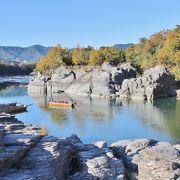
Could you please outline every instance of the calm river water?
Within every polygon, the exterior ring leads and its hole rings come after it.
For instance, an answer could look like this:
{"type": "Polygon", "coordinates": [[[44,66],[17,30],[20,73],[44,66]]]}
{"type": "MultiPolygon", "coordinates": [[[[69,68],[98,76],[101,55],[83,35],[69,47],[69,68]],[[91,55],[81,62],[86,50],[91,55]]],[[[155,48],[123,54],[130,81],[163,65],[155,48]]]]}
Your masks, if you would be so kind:
{"type": "Polygon", "coordinates": [[[55,136],[62,137],[70,136],[72,134],[77,134],[83,142],[92,142],[100,140],[105,140],[109,143],[124,139],[145,138],[151,138],[172,143],[180,143],[180,101],[173,98],[166,98],[157,100],[153,102],[132,101],[120,100],[114,100],[100,99],[96,98],[92,99],[87,97],[75,96],[63,94],[53,94],[45,97],[41,94],[34,94],[28,95],[26,87],[10,87],[1,91],[0,92],[0,103],[5,103],[15,101],[26,104],[33,104],[28,107],[28,112],[16,115],[17,118],[23,122],[48,128],[48,133],[55,136]],[[51,109],[47,107],[47,101],[53,98],[55,100],[69,100],[72,98],[77,104],[76,108],[72,109],[51,109]]]}

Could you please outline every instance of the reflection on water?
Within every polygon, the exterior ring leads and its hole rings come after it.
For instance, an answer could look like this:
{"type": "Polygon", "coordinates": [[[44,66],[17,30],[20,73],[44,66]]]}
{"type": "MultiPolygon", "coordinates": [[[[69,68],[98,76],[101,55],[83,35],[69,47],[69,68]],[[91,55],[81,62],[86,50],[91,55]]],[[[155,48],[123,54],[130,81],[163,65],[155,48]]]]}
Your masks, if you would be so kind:
{"type": "Polygon", "coordinates": [[[27,95],[27,91],[26,88],[18,87],[19,86],[15,86],[11,85],[13,86],[7,87],[6,88],[1,90],[0,93],[0,97],[10,97],[19,96],[23,96],[27,95]]]}
{"type": "Polygon", "coordinates": [[[76,134],[85,142],[91,142],[99,140],[105,140],[110,143],[121,139],[144,138],[151,138],[168,141],[172,143],[180,143],[180,101],[178,101],[174,98],[169,98],[157,100],[153,102],[131,101],[114,99],[112,100],[93,98],[63,94],[53,94],[46,97],[41,94],[31,94],[31,96],[27,95],[26,88],[15,88],[7,90],[6,94],[0,92],[0,101],[3,102],[16,101],[28,104],[34,103],[28,108],[29,112],[17,115],[18,118],[26,123],[30,123],[41,126],[47,125],[49,134],[57,136],[68,136],[72,134],[76,134]],[[51,109],[47,107],[47,102],[52,99],[55,100],[60,100],[71,101],[71,99],[78,104],[75,109],[51,109]],[[7,95],[10,90],[11,96],[7,95]]]}

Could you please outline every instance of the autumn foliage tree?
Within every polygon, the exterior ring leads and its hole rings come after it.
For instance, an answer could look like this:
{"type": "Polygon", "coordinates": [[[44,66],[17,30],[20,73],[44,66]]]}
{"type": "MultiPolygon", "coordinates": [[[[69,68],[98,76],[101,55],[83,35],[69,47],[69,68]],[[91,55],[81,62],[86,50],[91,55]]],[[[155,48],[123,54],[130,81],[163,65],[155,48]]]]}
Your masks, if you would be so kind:
{"type": "Polygon", "coordinates": [[[175,70],[178,74],[180,74],[179,70],[180,62],[180,26],[178,26],[174,29],[165,31],[161,31],[154,34],[148,39],[144,38],[141,38],[139,43],[130,47],[126,50],[126,61],[132,62],[138,64],[144,69],[158,65],[163,65],[170,68],[171,69],[175,70]]]}
{"type": "Polygon", "coordinates": [[[90,56],[90,61],[89,59],[90,64],[95,65],[100,65],[104,62],[110,61],[116,63],[114,64],[118,64],[121,63],[125,61],[125,54],[121,49],[110,47],[102,47],[96,50],[95,49],[91,51],[90,56]]]}
{"type": "Polygon", "coordinates": [[[42,73],[46,74],[50,74],[57,68],[62,65],[70,65],[72,64],[70,52],[69,53],[68,49],[60,47],[54,47],[50,49],[47,56],[42,57],[39,62],[36,66],[36,70],[41,72],[42,73]]]}
{"type": "Polygon", "coordinates": [[[139,43],[133,46],[128,48],[126,51],[126,57],[127,61],[136,62],[142,62],[140,63],[144,68],[154,66],[160,64],[165,65],[169,67],[174,66],[179,64],[180,41],[180,28],[178,25],[175,29],[171,30],[163,31],[153,34],[149,39],[143,38],[141,38],[139,43]]]}
{"type": "Polygon", "coordinates": [[[157,55],[157,58],[160,64],[163,64],[168,66],[177,65],[175,64],[179,65],[180,63],[180,27],[178,27],[173,31],[171,31],[167,33],[166,39],[163,46],[160,50],[157,55]]]}
{"type": "Polygon", "coordinates": [[[89,62],[90,53],[92,49],[90,48],[81,48],[79,45],[78,47],[73,49],[72,54],[72,61],[74,65],[87,65],[89,62]]]}
{"type": "Polygon", "coordinates": [[[90,54],[89,60],[89,64],[92,65],[101,65],[103,63],[104,59],[102,52],[98,50],[93,49],[90,54]]]}

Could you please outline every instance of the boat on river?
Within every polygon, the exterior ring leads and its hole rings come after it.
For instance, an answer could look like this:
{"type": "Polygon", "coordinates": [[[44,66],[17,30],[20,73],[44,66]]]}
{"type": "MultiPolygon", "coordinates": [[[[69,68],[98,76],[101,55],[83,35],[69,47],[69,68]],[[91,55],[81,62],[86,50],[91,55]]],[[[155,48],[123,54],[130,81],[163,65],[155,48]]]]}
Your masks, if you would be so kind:
{"type": "Polygon", "coordinates": [[[72,103],[65,101],[52,101],[48,102],[48,107],[55,108],[74,108],[74,103],[72,103]]]}

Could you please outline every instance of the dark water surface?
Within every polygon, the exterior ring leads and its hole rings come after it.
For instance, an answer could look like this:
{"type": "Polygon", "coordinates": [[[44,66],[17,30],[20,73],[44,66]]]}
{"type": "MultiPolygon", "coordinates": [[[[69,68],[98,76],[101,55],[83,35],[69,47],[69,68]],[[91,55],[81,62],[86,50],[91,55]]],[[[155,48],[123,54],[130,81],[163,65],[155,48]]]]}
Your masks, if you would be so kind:
{"type": "Polygon", "coordinates": [[[35,94],[27,95],[27,87],[10,87],[0,92],[0,103],[5,103],[15,101],[27,104],[33,104],[28,107],[28,112],[16,115],[18,119],[26,123],[30,123],[34,125],[44,126],[48,128],[48,133],[55,136],[62,137],[70,136],[72,134],[76,134],[85,142],[92,142],[100,140],[105,140],[109,143],[124,139],[143,138],[151,138],[172,143],[180,143],[180,101],[173,98],[168,98],[157,100],[153,102],[132,101],[99,99],[97,98],[91,99],[87,97],[54,94],[47,97],[45,97],[41,94],[35,94]],[[46,103],[52,98],[55,100],[69,100],[72,98],[77,104],[76,108],[72,109],[51,109],[46,106],[46,103]]]}

